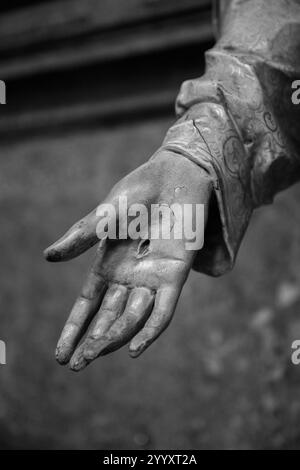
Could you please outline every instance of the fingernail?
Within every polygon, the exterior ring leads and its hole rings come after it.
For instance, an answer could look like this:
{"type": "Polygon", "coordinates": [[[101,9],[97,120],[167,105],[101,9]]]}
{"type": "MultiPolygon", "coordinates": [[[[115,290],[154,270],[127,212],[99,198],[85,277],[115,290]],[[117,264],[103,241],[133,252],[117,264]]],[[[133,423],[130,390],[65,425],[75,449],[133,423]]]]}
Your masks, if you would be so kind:
{"type": "Polygon", "coordinates": [[[78,371],[86,367],[87,363],[83,355],[83,349],[82,347],[74,353],[70,360],[70,364],[69,365],[71,370],[76,371],[78,371]]]}
{"type": "Polygon", "coordinates": [[[139,351],[135,350],[129,350],[129,355],[133,358],[137,358],[139,355],[140,354],[139,351]]]}
{"type": "Polygon", "coordinates": [[[138,347],[132,348],[129,347],[129,353],[132,358],[136,358],[141,355],[145,348],[143,346],[143,345],[138,347]]]}
{"type": "Polygon", "coordinates": [[[136,358],[142,354],[146,348],[148,342],[139,340],[140,341],[135,341],[133,340],[131,344],[129,346],[129,353],[132,358],[136,358]]]}
{"type": "Polygon", "coordinates": [[[84,359],[83,358],[73,361],[70,362],[70,370],[77,372],[78,372],[83,369],[88,365],[88,362],[84,359]]]}
{"type": "Polygon", "coordinates": [[[57,346],[55,353],[55,355],[56,359],[59,364],[64,365],[68,363],[69,361],[69,355],[67,352],[63,352],[61,346],[57,346]]]}
{"type": "Polygon", "coordinates": [[[105,341],[104,341],[100,343],[98,343],[95,347],[91,346],[84,351],[84,357],[85,359],[90,361],[93,360],[100,355],[104,354],[109,342],[105,341]]]}
{"type": "Polygon", "coordinates": [[[54,249],[50,247],[46,248],[43,253],[46,260],[52,262],[59,261],[61,258],[61,254],[54,249]]]}

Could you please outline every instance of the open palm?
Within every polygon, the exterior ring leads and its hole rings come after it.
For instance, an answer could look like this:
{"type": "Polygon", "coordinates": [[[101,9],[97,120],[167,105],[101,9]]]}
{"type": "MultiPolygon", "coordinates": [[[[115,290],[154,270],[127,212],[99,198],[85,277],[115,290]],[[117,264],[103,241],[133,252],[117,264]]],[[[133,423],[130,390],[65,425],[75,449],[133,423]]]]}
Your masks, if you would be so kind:
{"type": "MultiPolygon", "coordinates": [[[[103,238],[100,243],[95,230],[100,219],[95,210],[70,229],[67,234],[46,250],[46,258],[51,261],[66,260],[77,256],[97,242],[99,243],[94,261],[61,335],[56,352],[57,360],[62,364],[70,363],[72,370],[80,370],[97,357],[113,351],[130,342],[129,350],[132,357],[140,355],[162,332],[168,325],[173,315],[181,291],[192,265],[195,251],[186,250],[184,240],[139,238],[115,239],[103,238]]],[[[200,168],[202,185],[199,185],[199,174],[195,175],[195,165],[184,158],[172,156],[167,153],[140,167],[118,183],[107,197],[105,203],[117,204],[118,198],[126,196],[129,204],[140,202],[148,207],[155,202],[170,205],[175,201],[180,204],[188,202],[197,202],[206,203],[210,193],[210,181],[200,168]],[[174,167],[174,157],[177,165],[174,167]]]]}

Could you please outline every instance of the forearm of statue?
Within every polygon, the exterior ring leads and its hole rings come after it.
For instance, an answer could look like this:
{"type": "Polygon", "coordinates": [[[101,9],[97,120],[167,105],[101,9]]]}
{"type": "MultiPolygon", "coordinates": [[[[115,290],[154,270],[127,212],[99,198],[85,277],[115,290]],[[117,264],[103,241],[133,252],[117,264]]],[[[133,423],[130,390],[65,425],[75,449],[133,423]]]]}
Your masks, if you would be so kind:
{"type": "MultiPolygon", "coordinates": [[[[178,117],[182,117],[182,126],[191,129],[193,144],[188,152],[203,165],[203,161],[196,148],[205,142],[210,176],[217,176],[218,184],[215,193],[217,197],[223,236],[214,237],[215,246],[200,251],[195,260],[193,268],[213,275],[224,272],[232,267],[253,210],[260,205],[272,202],[274,195],[300,179],[300,106],[292,102],[293,84],[300,76],[300,3],[296,0],[276,0],[269,2],[262,0],[229,0],[219,2],[218,32],[219,38],[214,48],[206,53],[206,73],[200,78],[184,82],[178,95],[176,107],[178,117]],[[197,132],[192,132],[192,127],[197,127],[200,132],[197,141],[197,132]]],[[[170,132],[169,142],[178,138],[179,130],[175,127],[174,132],[170,132]]],[[[183,138],[182,145],[187,147],[188,141],[183,138]]]]}

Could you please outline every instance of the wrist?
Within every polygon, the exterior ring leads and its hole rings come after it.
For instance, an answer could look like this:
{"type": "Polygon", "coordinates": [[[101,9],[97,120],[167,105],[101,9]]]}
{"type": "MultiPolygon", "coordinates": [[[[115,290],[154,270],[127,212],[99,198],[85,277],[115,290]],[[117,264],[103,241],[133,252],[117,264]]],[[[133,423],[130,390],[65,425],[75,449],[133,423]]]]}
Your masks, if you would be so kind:
{"type": "Polygon", "coordinates": [[[206,179],[211,179],[207,170],[189,158],[186,154],[183,149],[174,147],[167,148],[161,147],[151,158],[149,162],[152,165],[159,167],[162,176],[166,183],[167,183],[171,180],[185,181],[185,183],[199,182],[201,180],[206,179]]]}

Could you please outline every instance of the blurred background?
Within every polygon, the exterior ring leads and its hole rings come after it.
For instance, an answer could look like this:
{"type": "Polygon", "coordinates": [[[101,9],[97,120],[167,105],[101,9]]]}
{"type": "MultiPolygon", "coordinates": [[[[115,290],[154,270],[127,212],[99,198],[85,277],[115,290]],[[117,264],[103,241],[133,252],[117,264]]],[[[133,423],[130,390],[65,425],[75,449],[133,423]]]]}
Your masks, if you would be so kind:
{"type": "Polygon", "coordinates": [[[97,361],[82,373],[76,374],[58,365],[54,358],[56,342],[93,256],[93,250],[68,264],[51,265],[43,260],[42,251],[78,219],[95,207],[118,180],[150,157],[160,144],[174,117],[174,100],[183,80],[201,75],[204,67],[204,51],[212,46],[211,2],[207,0],[55,0],[2,0],[0,8],[0,78],[7,84],[7,104],[0,107],[0,202],[2,222],[0,232],[1,259],[0,266],[0,338],[7,343],[7,365],[0,367],[0,449],[225,449],[300,448],[300,367],[291,364],[291,342],[300,338],[300,185],[296,186],[277,197],[275,204],[256,211],[246,235],[234,271],[219,279],[192,273],[184,289],[172,324],[162,337],[139,359],[130,360],[126,348],[97,361]]]}

